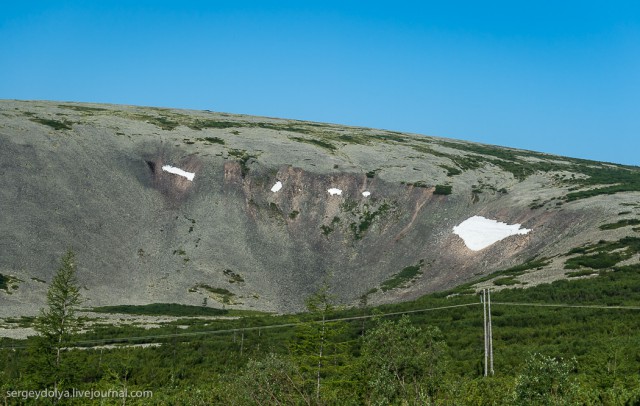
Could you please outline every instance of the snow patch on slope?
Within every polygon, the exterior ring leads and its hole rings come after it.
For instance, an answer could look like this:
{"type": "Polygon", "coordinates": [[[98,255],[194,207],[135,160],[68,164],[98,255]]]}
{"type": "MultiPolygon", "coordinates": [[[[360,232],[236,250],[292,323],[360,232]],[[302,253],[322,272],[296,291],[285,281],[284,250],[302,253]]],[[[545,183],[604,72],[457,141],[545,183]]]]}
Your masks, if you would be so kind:
{"type": "Polygon", "coordinates": [[[462,238],[466,246],[473,251],[479,251],[503,239],[513,235],[524,235],[530,232],[530,229],[520,228],[522,224],[517,224],[509,225],[505,223],[485,218],[481,216],[474,216],[453,227],[453,233],[462,238]]]}
{"type": "Polygon", "coordinates": [[[278,192],[282,187],[283,186],[281,181],[277,181],[273,186],[271,189],[272,192],[278,192]]]}
{"type": "Polygon", "coordinates": [[[171,173],[187,178],[189,181],[193,181],[195,174],[195,173],[185,171],[179,168],[168,165],[164,165],[161,170],[171,173]]]}
{"type": "Polygon", "coordinates": [[[330,188],[329,190],[328,188],[328,193],[333,196],[334,195],[341,195],[343,190],[335,188],[330,188]]]}

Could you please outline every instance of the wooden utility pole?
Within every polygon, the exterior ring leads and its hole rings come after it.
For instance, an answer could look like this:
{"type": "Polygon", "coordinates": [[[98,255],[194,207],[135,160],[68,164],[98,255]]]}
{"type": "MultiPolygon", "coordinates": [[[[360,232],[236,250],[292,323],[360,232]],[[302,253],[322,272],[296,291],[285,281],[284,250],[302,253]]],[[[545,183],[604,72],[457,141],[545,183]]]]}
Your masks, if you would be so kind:
{"type": "Polygon", "coordinates": [[[484,377],[488,376],[489,374],[494,375],[493,360],[492,330],[491,318],[491,314],[490,293],[489,289],[483,289],[482,292],[483,314],[484,334],[484,377]]]}
{"type": "Polygon", "coordinates": [[[489,371],[492,376],[494,375],[493,349],[492,327],[491,308],[491,304],[490,291],[491,290],[487,289],[487,298],[488,310],[487,314],[488,322],[489,346],[489,361],[490,359],[489,367],[489,371]]]}
{"type": "Polygon", "coordinates": [[[487,290],[483,289],[481,298],[483,306],[483,322],[484,344],[484,376],[486,377],[488,374],[488,356],[487,323],[487,316],[486,295],[486,291],[487,290]]]}

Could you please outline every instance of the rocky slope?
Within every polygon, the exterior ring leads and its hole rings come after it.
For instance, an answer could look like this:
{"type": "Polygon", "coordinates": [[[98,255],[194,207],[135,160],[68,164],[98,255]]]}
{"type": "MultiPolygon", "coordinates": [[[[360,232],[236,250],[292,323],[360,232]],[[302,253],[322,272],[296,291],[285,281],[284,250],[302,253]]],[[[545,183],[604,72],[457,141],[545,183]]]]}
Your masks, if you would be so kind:
{"type": "MultiPolygon", "coordinates": [[[[640,237],[637,221],[640,210],[640,168],[572,159],[532,152],[398,132],[326,124],[208,112],[124,106],[50,102],[0,101],[0,317],[33,313],[43,305],[44,295],[62,254],[71,247],[77,254],[80,280],[87,306],[173,302],[208,306],[285,312],[302,310],[304,299],[326,280],[342,304],[393,302],[458,285],[482,275],[537,259],[540,265],[510,281],[519,287],[566,277],[569,250],[598,242],[640,237]],[[471,251],[451,229],[475,214],[533,230],[527,234],[508,237],[480,251],[471,251]],[[193,181],[162,169],[166,164],[194,174],[193,181]],[[282,189],[271,191],[278,181],[282,189]]],[[[637,251],[626,251],[617,263],[638,262],[637,251]]]]}

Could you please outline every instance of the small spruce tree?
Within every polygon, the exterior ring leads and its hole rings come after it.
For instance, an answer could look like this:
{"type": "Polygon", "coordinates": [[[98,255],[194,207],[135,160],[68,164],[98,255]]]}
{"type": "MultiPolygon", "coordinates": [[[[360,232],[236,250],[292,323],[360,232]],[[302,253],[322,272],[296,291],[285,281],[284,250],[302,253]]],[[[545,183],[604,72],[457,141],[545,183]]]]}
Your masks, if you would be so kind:
{"type": "Polygon", "coordinates": [[[76,275],[76,265],[74,253],[70,250],[61,258],[61,265],[53,279],[47,293],[47,309],[41,309],[40,315],[37,319],[34,327],[40,337],[40,348],[44,353],[47,365],[51,370],[54,380],[54,385],[57,386],[60,377],[61,363],[61,351],[69,342],[71,337],[79,328],[79,322],[76,312],[82,301],[76,275]]]}

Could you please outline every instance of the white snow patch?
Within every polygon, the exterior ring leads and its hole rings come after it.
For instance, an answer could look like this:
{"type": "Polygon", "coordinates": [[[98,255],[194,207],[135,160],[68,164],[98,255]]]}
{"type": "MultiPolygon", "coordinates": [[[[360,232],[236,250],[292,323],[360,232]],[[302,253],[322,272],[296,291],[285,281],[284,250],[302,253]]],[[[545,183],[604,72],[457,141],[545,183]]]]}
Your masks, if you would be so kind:
{"type": "Polygon", "coordinates": [[[363,193],[362,191],[362,196],[366,197],[370,196],[371,193],[368,191],[364,191],[363,193]]]}
{"type": "Polygon", "coordinates": [[[164,171],[178,175],[186,178],[190,181],[193,181],[195,174],[195,173],[185,171],[179,168],[168,165],[164,165],[162,168],[164,171]]]}
{"type": "Polygon", "coordinates": [[[341,195],[343,190],[335,188],[330,188],[329,190],[328,188],[328,193],[333,196],[334,195],[341,195]]]}
{"type": "Polygon", "coordinates": [[[283,186],[281,181],[277,181],[273,186],[271,189],[272,192],[278,192],[282,187],[283,186]]]}
{"type": "Polygon", "coordinates": [[[505,223],[485,218],[481,216],[474,216],[464,221],[460,225],[453,227],[453,232],[462,238],[466,246],[473,251],[479,251],[499,241],[512,235],[524,235],[530,232],[530,229],[520,228],[522,224],[517,224],[509,225],[505,223]]]}

